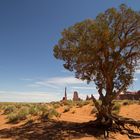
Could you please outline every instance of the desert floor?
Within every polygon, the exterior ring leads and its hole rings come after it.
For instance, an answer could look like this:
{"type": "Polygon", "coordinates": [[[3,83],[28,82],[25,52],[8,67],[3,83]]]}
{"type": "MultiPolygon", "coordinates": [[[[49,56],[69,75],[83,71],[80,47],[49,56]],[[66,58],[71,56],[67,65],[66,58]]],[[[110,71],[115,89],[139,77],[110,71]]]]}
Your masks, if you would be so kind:
{"type": "MultiPolygon", "coordinates": [[[[102,132],[91,126],[90,125],[89,121],[94,120],[96,119],[95,114],[91,112],[93,108],[94,107],[89,104],[82,107],[72,107],[69,112],[64,112],[64,107],[60,107],[56,110],[61,114],[60,118],[54,118],[50,120],[46,120],[42,119],[43,120],[25,121],[21,121],[20,123],[10,124],[12,123],[7,123],[6,115],[4,115],[1,111],[0,118],[0,140],[103,140],[105,139],[103,135],[104,132],[102,132]],[[82,127],[82,126],[86,126],[87,127],[82,127]]],[[[120,115],[138,120],[140,120],[140,105],[138,104],[131,104],[129,105],[121,106],[121,108],[119,114],[120,115]]],[[[108,140],[129,140],[130,138],[126,135],[125,135],[118,133],[110,133],[109,136],[108,140]]],[[[140,131],[138,130],[134,130],[138,133],[140,133],[140,131]]],[[[133,139],[136,140],[140,140],[140,138],[136,138],[138,139],[133,139]]]]}

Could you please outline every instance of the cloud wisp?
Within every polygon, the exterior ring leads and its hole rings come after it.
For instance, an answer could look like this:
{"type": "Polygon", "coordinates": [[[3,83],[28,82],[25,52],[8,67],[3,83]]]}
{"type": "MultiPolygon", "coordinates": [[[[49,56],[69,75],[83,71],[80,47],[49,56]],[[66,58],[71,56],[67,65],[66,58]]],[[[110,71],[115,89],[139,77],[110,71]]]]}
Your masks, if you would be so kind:
{"type": "Polygon", "coordinates": [[[140,69],[138,69],[137,71],[136,69],[136,74],[140,74],[140,69]]]}
{"type": "Polygon", "coordinates": [[[75,78],[71,76],[67,76],[69,77],[55,77],[49,78],[45,80],[43,80],[37,81],[27,86],[32,87],[40,87],[44,86],[45,87],[49,87],[56,88],[60,86],[75,85],[82,84],[86,83],[86,82],[75,78]]]}
{"type": "Polygon", "coordinates": [[[85,90],[96,90],[96,88],[94,87],[89,86],[91,87],[88,86],[77,86],[75,87],[75,86],[71,88],[78,90],[76,89],[85,90]]]}
{"type": "Polygon", "coordinates": [[[138,81],[138,77],[137,79],[136,77],[132,80],[137,81],[138,81]]]}

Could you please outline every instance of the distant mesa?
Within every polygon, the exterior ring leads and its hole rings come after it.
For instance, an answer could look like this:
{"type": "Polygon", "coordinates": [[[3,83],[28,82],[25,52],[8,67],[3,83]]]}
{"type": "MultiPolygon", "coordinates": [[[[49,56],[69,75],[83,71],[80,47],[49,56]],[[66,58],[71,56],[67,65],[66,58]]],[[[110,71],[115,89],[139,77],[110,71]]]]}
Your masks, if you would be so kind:
{"type": "Polygon", "coordinates": [[[117,96],[118,101],[119,100],[140,100],[140,89],[139,91],[133,92],[130,91],[122,92],[117,96]]]}

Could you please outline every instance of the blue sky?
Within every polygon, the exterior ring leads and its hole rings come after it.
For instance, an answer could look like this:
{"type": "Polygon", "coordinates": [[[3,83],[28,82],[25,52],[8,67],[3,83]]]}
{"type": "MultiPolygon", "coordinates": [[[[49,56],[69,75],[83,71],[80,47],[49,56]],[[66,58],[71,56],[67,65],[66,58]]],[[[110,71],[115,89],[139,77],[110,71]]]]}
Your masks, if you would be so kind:
{"type": "MultiPolygon", "coordinates": [[[[68,97],[71,98],[73,91],[77,90],[79,93],[81,98],[85,98],[87,94],[93,94],[98,97],[94,84],[92,83],[88,85],[74,78],[74,74],[67,71],[63,68],[63,62],[55,59],[53,55],[53,47],[61,36],[63,29],[68,27],[80,21],[84,20],[88,18],[95,18],[99,13],[104,11],[108,8],[113,7],[118,7],[122,3],[124,3],[136,10],[140,11],[140,1],[136,0],[80,0],[0,0],[0,101],[14,101],[37,102],[59,100],[63,97],[64,91],[65,86],[67,86],[68,97]]],[[[129,89],[134,90],[140,90],[140,71],[137,71],[136,77],[133,86],[129,89]]]]}

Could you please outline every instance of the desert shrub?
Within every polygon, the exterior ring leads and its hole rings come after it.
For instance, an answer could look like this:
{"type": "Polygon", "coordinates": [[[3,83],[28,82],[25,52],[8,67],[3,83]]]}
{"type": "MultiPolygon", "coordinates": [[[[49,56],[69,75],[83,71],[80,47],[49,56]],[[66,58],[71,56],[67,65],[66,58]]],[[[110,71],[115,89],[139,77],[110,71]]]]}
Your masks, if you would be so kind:
{"type": "Polygon", "coordinates": [[[68,101],[63,101],[63,105],[70,106],[71,108],[74,104],[75,103],[71,100],[66,100],[68,101]]]}
{"type": "Polygon", "coordinates": [[[7,115],[11,113],[16,111],[17,107],[16,109],[15,105],[8,105],[3,107],[4,110],[4,114],[7,115]]]}
{"type": "Polygon", "coordinates": [[[48,117],[51,118],[54,116],[57,117],[59,117],[60,114],[54,109],[53,108],[49,110],[48,113],[48,117]]]}
{"type": "Polygon", "coordinates": [[[36,106],[32,106],[30,107],[29,108],[29,114],[34,115],[38,115],[39,113],[39,111],[37,107],[36,106]]]}
{"type": "Polygon", "coordinates": [[[68,106],[67,105],[64,109],[63,113],[70,111],[70,107],[68,106]]]}
{"type": "Polygon", "coordinates": [[[121,104],[120,104],[116,102],[113,107],[112,110],[113,115],[114,114],[118,114],[120,110],[121,104]]]}
{"type": "Polygon", "coordinates": [[[59,108],[63,103],[64,102],[51,102],[50,104],[55,108],[59,108]]]}
{"type": "Polygon", "coordinates": [[[74,110],[73,109],[72,114],[75,114],[76,111],[74,110]]]}
{"type": "Polygon", "coordinates": [[[60,106],[61,105],[56,103],[52,106],[56,109],[60,107],[60,106]]]}
{"type": "Polygon", "coordinates": [[[16,113],[12,113],[7,116],[8,122],[17,122],[18,121],[18,117],[16,113]]]}
{"type": "Polygon", "coordinates": [[[25,107],[21,108],[17,114],[18,120],[23,120],[27,118],[27,115],[29,115],[29,108],[28,107],[25,107]]]}
{"type": "Polygon", "coordinates": [[[28,114],[29,116],[29,111],[28,107],[22,107],[20,111],[19,109],[18,112],[12,113],[11,113],[7,116],[8,122],[15,122],[26,119],[27,117],[28,114]]]}
{"type": "Polygon", "coordinates": [[[122,105],[127,105],[131,104],[129,100],[124,100],[126,101],[123,101],[122,105]]]}
{"type": "Polygon", "coordinates": [[[77,101],[77,106],[79,107],[83,107],[84,106],[84,102],[82,101],[77,101]]]}
{"type": "Polygon", "coordinates": [[[53,108],[49,109],[46,113],[45,111],[41,116],[41,118],[50,119],[55,116],[56,117],[60,117],[60,114],[53,108]]]}
{"type": "Polygon", "coordinates": [[[91,102],[87,101],[79,100],[81,101],[77,101],[76,104],[78,107],[82,107],[89,104],[91,102]]]}
{"type": "Polygon", "coordinates": [[[43,114],[47,113],[48,111],[48,107],[45,105],[39,105],[38,108],[40,113],[43,114]]]}

